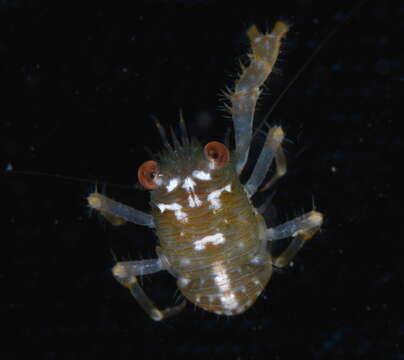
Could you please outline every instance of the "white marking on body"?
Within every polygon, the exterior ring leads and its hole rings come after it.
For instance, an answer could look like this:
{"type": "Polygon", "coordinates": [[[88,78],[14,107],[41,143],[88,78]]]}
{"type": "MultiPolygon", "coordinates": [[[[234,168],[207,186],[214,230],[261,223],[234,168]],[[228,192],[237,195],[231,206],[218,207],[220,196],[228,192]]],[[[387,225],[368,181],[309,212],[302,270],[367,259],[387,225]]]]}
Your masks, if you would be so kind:
{"type": "Polygon", "coordinates": [[[263,37],[259,36],[255,38],[254,41],[256,43],[260,42],[262,39],[262,38],[263,37]]]}
{"type": "Polygon", "coordinates": [[[174,178],[169,181],[169,183],[166,187],[168,192],[170,192],[174,190],[179,184],[179,182],[180,182],[178,178],[174,178]]]}
{"type": "Polygon", "coordinates": [[[262,256],[258,255],[254,257],[250,260],[251,264],[258,265],[262,264],[263,260],[262,256]]]}
{"type": "Polygon", "coordinates": [[[190,281],[190,279],[185,278],[182,278],[178,279],[178,286],[182,288],[188,285],[190,281]]]}
{"type": "Polygon", "coordinates": [[[238,303],[234,292],[230,292],[226,294],[221,296],[221,300],[222,304],[226,309],[231,310],[235,309],[237,308],[239,304],[238,303]]]}
{"type": "Polygon", "coordinates": [[[194,192],[194,188],[196,184],[191,177],[186,177],[184,180],[182,187],[183,188],[187,191],[189,195],[188,198],[188,202],[190,207],[198,207],[202,205],[202,201],[199,198],[194,192]]]}
{"type": "Polygon", "coordinates": [[[200,180],[206,181],[211,180],[211,176],[210,173],[202,171],[203,170],[195,170],[192,172],[192,176],[200,180]]]}
{"type": "Polygon", "coordinates": [[[202,202],[196,194],[192,194],[188,196],[188,202],[190,207],[197,207],[203,204],[202,203],[202,202]]]}
{"type": "Polygon", "coordinates": [[[164,213],[165,210],[169,210],[174,211],[174,213],[177,219],[178,220],[182,222],[188,222],[188,218],[186,213],[182,211],[182,207],[180,204],[176,203],[170,204],[158,203],[156,204],[162,213],[164,213]]]}
{"type": "Polygon", "coordinates": [[[261,286],[261,282],[257,279],[259,278],[254,278],[253,281],[255,285],[261,286]]]}
{"type": "Polygon", "coordinates": [[[188,191],[189,192],[193,191],[194,187],[196,184],[191,177],[186,177],[183,183],[182,187],[188,191]]]}
{"type": "Polygon", "coordinates": [[[240,248],[244,248],[245,246],[244,242],[243,241],[239,241],[237,244],[238,247],[240,248]]]}
{"type": "Polygon", "coordinates": [[[210,208],[217,209],[221,208],[221,202],[219,198],[224,191],[231,192],[231,184],[229,184],[225,186],[224,187],[214,191],[207,196],[207,200],[211,203],[210,208]]]}
{"type": "Polygon", "coordinates": [[[217,263],[213,265],[213,272],[215,275],[214,281],[221,292],[229,291],[230,287],[230,279],[227,273],[227,270],[225,266],[224,267],[222,263],[217,263]]]}
{"type": "Polygon", "coordinates": [[[194,249],[198,251],[206,249],[206,245],[210,243],[213,245],[217,245],[222,244],[226,241],[226,239],[222,233],[215,233],[217,234],[205,236],[201,239],[194,242],[194,249]]]}
{"type": "Polygon", "coordinates": [[[162,174],[158,174],[153,180],[153,181],[156,185],[161,186],[163,183],[163,179],[162,174]]]}
{"type": "Polygon", "coordinates": [[[220,297],[221,302],[225,309],[232,310],[238,307],[239,305],[234,292],[229,291],[231,287],[231,282],[226,269],[221,263],[216,263],[213,267],[213,271],[216,275],[214,280],[219,290],[222,294],[220,297]]]}
{"type": "Polygon", "coordinates": [[[188,218],[186,213],[180,210],[176,211],[174,212],[176,213],[174,213],[177,219],[178,220],[183,223],[187,223],[188,222],[188,218]]]}
{"type": "Polygon", "coordinates": [[[162,213],[164,213],[165,210],[173,210],[171,211],[181,210],[182,208],[182,206],[180,204],[176,203],[171,204],[157,203],[157,205],[162,213]]]}

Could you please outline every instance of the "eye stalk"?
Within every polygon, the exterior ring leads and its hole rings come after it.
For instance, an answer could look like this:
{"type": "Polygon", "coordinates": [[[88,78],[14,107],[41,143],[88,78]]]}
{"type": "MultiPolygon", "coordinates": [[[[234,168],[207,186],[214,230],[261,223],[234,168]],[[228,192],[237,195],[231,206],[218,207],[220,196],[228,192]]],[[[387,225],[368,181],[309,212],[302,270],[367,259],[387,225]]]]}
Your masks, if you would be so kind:
{"type": "Polygon", "coordinates": [[[159,187],[158,183],[157,185],[154,180],[157,175],[159,171],[157,162],[152,160],[150,160],[145,162],[139,167],[138,172],[138,179],[141,184],[147,189],[150,190],[154,190],[158,188],[160,188],[159,187]]]}
{"type": "Polygon", "coordinates": [[[213,141],[205,145],[204,150],[205,157],[214,165],[214,169],[220,169],[224,167],[229,161],[230,159],[230,155],[229,151],[225,145],[219,142],[215,141],[213,141]]]}

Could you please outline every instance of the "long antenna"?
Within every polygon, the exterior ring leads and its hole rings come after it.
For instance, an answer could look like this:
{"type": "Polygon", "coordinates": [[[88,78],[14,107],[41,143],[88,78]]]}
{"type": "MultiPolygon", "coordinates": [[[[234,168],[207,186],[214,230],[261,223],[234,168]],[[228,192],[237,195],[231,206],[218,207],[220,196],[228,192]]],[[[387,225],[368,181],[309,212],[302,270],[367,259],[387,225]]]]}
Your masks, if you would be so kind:
{"type": "Polygon", "coordinates": [[[132,186],[112,183],[104,181],[100,182],[93,179],[76,177],[72,176],[68,176],[57,174],[43,172],[29,171],[16,171],[12,170],[10,171],[3,171],[2,174],[7,176],[8,175],[22,175],[48,177],[53,178],[57,178],[62,180],[78,182],[93,184],[98,183],[103,185],[107,185],[112,187],[124,189],[129,189],[134,190],[134,185],[132,186]]]}
{"type": "Polygon", "coordinates": [[[263,119],[254,131],[252,139],[254,138],[259,131],[266,122],[283,97],[290,88],[297,80],[305,70],[312,62],[317,55],[322,49],[330,40],[348,21],[352,19],[353,15],[369,0],[362,0],[355,5],[350,11],[344,20],[339,23],[323,40],[317,47],[313,53],[309,56],[305,62],[301,67],[276,99],[266,114],[263,119]]]}
{"type": "MultiPolygon", "coordinates": [[[[282,91],[270,108],[260,123],[253,132],[253,139],[261,129],[275,109],[283,97],[305,70],[312,62],[317,55],[336,33],[338,33],[341,29],[368,0],[361,0],[353,7],[343,21],[340,22],[324,39],[317,47],[313,53],[307,59],[288,84],[282,91]]],[[[94,184],[96,181],[92,179],[75,177],[49,173],[30,171],[21,171],[8,170],[0,172],[4,175],[18,175],[41,176],[56,178],[69,181],[75,181],[94,184]]],[[[125,189],[133,189],[133,186],[117,184],[102,181],[102,184],[108,185],[113,187],[125,189]]],[[[161,126],[158,122],[157,126],[161,135],[161,126]]]]}

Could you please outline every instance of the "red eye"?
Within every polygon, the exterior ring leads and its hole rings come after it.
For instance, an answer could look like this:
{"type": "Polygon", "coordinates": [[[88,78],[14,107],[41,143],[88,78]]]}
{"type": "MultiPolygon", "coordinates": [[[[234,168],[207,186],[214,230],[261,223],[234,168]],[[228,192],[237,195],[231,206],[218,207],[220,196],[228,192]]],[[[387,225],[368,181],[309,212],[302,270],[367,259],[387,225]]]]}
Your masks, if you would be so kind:
{"type": "Polygon", "coordinates": [[[159,188],[159,184],[158,186],[154,181],[154,179],[158,173],[158,165],[156,161],[150,160],[145,162],[139,167],[138,172],[138,179],[141,184],[147,189],[152,190],[159,188]]]}
{"type": "Polygon", "coordinates": [[[208,159],[213,161],[215,170],[216,169],[220,169],[224,167],[229,161],[230,159],[230,155],[229,151],[226,146],[219,142],[213,141],[205,145],[204,150],[205,155],[208,159]]]}

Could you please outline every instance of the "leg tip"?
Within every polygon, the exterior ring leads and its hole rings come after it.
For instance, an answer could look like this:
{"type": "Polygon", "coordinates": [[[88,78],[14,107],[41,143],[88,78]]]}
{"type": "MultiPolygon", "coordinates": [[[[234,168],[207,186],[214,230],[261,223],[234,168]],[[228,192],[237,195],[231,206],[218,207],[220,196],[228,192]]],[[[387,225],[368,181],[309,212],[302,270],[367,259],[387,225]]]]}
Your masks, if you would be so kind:
{"type": "Polygon", "coordinates": [[[113,276],[117,278],[127,276],[127,274],[125,270],[125,268],[121,263],[117,263],[112,269],[113,276]]]}
{"type": "Polygon", "coordinates": [[[272,31],[273,34],[278,37],[282,37],[288,32],[289,28],[289,26],[283,21],[277,21],[272,31]]]}
{"type": "Polygon", "coordinates": [[[129,289],[134,286],[137,282],[137,280],[135,276],[131,275],[127,272],[127,268],[121,263],[117,263],[112,269],[112,273],[115,279],[123,286],[129,289]]]}
{"type": "Polygon", "coordinates": [[[313,210],[313,211],[310,212],[310,221],[314,226],[318,227],[322,225],[324,217],[321,213],[313,210]]]}
{"type": "Polygon", "coordinates": [[[279,146],[282,142],[284,138],[285,134],[281,127],[274,127],[269,130],[267,138],[266,145],[270,147],[275,149],[279,147],[279,146]]]}
{"type": "Polygon", "coordinates": [[[156,309],[153,309],[150,313],[150,317],[155,321],[159,321],[163,320],[164,317],[162,313],[160,313],[162,312],[156,309]]]}
{"type": "Polygon", "coordinates": [[[95,193],[91,193],[87,198],[87,201],[89,206],[94,209],[100,209],[102,204],[102,200],[100,194],[96,192],[93,192],[95,193]]]}

